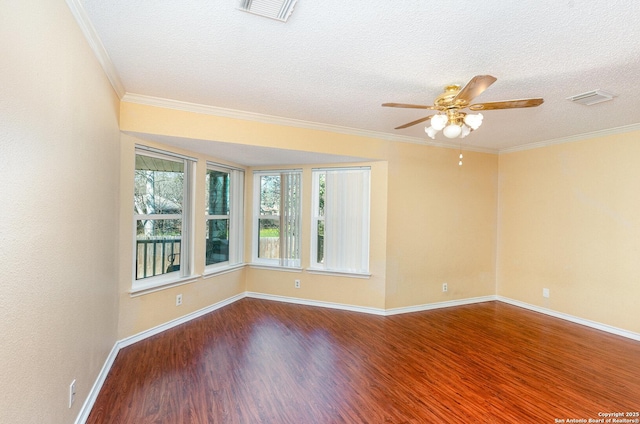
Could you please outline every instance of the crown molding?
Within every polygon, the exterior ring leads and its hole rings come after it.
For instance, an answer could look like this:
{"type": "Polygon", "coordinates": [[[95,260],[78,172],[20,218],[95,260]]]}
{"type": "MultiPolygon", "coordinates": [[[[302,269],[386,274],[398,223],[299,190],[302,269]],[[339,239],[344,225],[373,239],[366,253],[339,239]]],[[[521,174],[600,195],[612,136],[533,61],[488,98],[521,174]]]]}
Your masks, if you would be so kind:
{"type": "Polygon", "coordinates": [[[517,152],[567,143],[586,140],[588,139],[620,134],[636,131],[640,131],[640,124],[633,124],[629,125],[602,130],[579,134],[572,136],[565,137],[542,141],[498,150],[498,154],[517,152]]]}
{"type": "MultiPolygon", "coordinates": [[[[256,122],[337,133],[377,139],[448,148],[458,150],[461,146],[452,144],[432,142],[428,142],[420,138],[395,135],[386,133],[340,126],[263,114],[218,107],[169,99],[131,93],[127,93],[120,99],[125,102],[176,110],[256,122]]],[[[479,148],[470,146],[463,150],[497,154],[497,150],[479,148]]]]}
{"type": "Polygon", "coordinates": [[[103,69],[114,90],[121,100],[126,92],[119,76],[107,52],[89,18],[84,9],[80,0],[65,0],[93,52],[103,69]]]}

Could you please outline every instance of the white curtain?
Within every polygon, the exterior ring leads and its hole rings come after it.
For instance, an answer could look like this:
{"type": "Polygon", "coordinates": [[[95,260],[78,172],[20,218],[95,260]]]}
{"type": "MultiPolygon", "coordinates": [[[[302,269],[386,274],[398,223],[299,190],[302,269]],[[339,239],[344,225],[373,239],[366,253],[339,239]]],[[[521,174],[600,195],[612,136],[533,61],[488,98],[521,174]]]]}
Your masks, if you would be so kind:
{"type": "Polygon", "coordinates": [[[232,191],[231,198],[231,208],[230,239],[230,264],[243,263],[243,257],[244,245],[243,241],[244,235],[244,171],[236,170],[232,170],[231,179],[231,187],[232,191]]]}
{"type": "Polygon", "coordinates": [[[281,215],[280,242],[280,265],[290,267],[300,267],[300,258],[299,245],[300,237],[301,173],[297,172],[295,173],[285,173],[281,174],[281,215]]]}
{"type": "Polygon", "coordinates": [[[324,261],[325,269],[344,272],[367,273],[369,266],[369,223],[370,169],[360,169],[348,170],[326,170],[325,215],[325,252],[324,261]]]}

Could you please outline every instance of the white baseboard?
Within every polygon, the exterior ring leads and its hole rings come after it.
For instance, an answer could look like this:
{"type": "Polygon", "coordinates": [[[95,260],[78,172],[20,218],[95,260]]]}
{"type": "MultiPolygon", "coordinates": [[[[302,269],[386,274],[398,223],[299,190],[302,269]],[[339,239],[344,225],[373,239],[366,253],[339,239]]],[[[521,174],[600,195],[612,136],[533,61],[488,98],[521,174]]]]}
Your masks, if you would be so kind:
{"type": "Polygon", "coordinates": [[[385,315],[389,316],[394,315],[408,313],[418,312],[436,309],[452,307],[497,300],[495,295],[485,296],[472,298],[448,301],[419,305],[414,306],[393,308],[385,310],[385,315]]]}
{"type": "Polygon", "coordinates": [[[359,306],[312,300],[253,292],[244,292],[204,308],[139,333],[116,342],[105,362],[77,417],[75,424],[84,424],[87,419],[120,349],[184,323],[226,306],[246,297],[266,300],[336,309],[386,316],[431,310],[491,301],[498,301],[558,318],[635,340],[640,341],[640,334],[544,308],[501,296],[493,295],[405,307],[386,309],[359,306]]]}
{"type": "Polygon", "coordinates": [[[158,334],[199,317],[235,302],[245,297],[245,293],[241,293],[216,303],[165,323],[139,333],[121,340],[118,343],[120,349],[152,336],[158,334]]]}
{"type": "Polygon", "coordinates": [[[379,315],[385,315],[385,309],[342,304],[330,302],[318,301],[283,296],[277,295],[273,295],[255,292],[246,292],[246,297],[266,300],[297,304],[302,305],[344,310],[379,315]]]}
{"type": "Polygon", "coordinates": [[[111,350],[89,393],[83,404],[75,421],[75,424],[84,424],[88,418],[99,393],[115,360],[120,349],[117,342],[111,350]]]}
{"type": "Polygon", "coordinates": [[[530,310],[561,319],[593,328],[596,329],[635,340],[640,341],[640,334],[608,325],[556,311],[501,296],[496,296],[496,300],[516,306],[530,310]]]}

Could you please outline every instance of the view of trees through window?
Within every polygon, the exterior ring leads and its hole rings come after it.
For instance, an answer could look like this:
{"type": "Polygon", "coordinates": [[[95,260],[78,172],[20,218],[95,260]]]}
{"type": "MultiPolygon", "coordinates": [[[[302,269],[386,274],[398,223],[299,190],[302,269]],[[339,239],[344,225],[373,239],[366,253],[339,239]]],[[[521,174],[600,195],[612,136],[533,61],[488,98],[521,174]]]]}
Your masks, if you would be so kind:
{"type": "Polygon", "coordinates": [[[136,217],[136,279],[144,278],[179,270],[181,245],[184,189],[184,162],[137,154],[136,159],[134,198],[134,213],[136,217]]]}

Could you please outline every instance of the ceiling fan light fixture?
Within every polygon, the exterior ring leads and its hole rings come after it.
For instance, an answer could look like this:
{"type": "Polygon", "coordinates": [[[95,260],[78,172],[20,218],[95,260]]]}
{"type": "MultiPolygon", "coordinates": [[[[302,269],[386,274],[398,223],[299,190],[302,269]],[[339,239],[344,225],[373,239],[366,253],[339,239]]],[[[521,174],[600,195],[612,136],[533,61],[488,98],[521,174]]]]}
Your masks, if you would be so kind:
{"type": "Polygon", "coordinates": [[[433,116],[431,119],[431,125],[436,131],[440,131],[444,129],[447,124],[448,120],[447,116],[445,115],[440,114],[433,116]]]}
{"type": "Polygon", "coordinates": [[[480,113],[476,114],[467,114],[464,118],[464,123],[469,127],[474,130],[478,129],[482,123],[483,119],[483,115],[480,113]]]}
{"type": "Polygon", "coordinates": [[[428,136],[432,139],[435,139],[435,135],[437,134],[438,130],[435,129],[431,126],[427,127],[425,127],[425,131],[428,136]]]}
{"type": "Polygon", "coordinates": [[[526,108],[539,106],[545,101],[541,98],[530,98],[479,103],[472,103],[473,99],[477,97],[496,81],[496,78],[490,75],[476,75],[463,87],[456,85],[445,86],[445,91],[434,100],[433,105],[425,105],[401,103],[383,103],[382,107],[394,107],[416,109],[424,109],[437,111],[435,115],[427,116],[397,127],[394,129],[404,129],[423,122],[430,120],[430,126],[423,128],[430,138],[434,139],[438,132],[442,131],[446,138],[464,138],[480,127],[483,121],[482,113],[470,114],[462,110],[467,109],[471,111],[526,108]]]}
{"type": "Polygon", "coordinates": [[[460,125],[454,124],[452,123],[444,128],[443,130],[443,134],[448,138],[456,138],[460,136],[462,132],[462,129],[460,125]]]}

